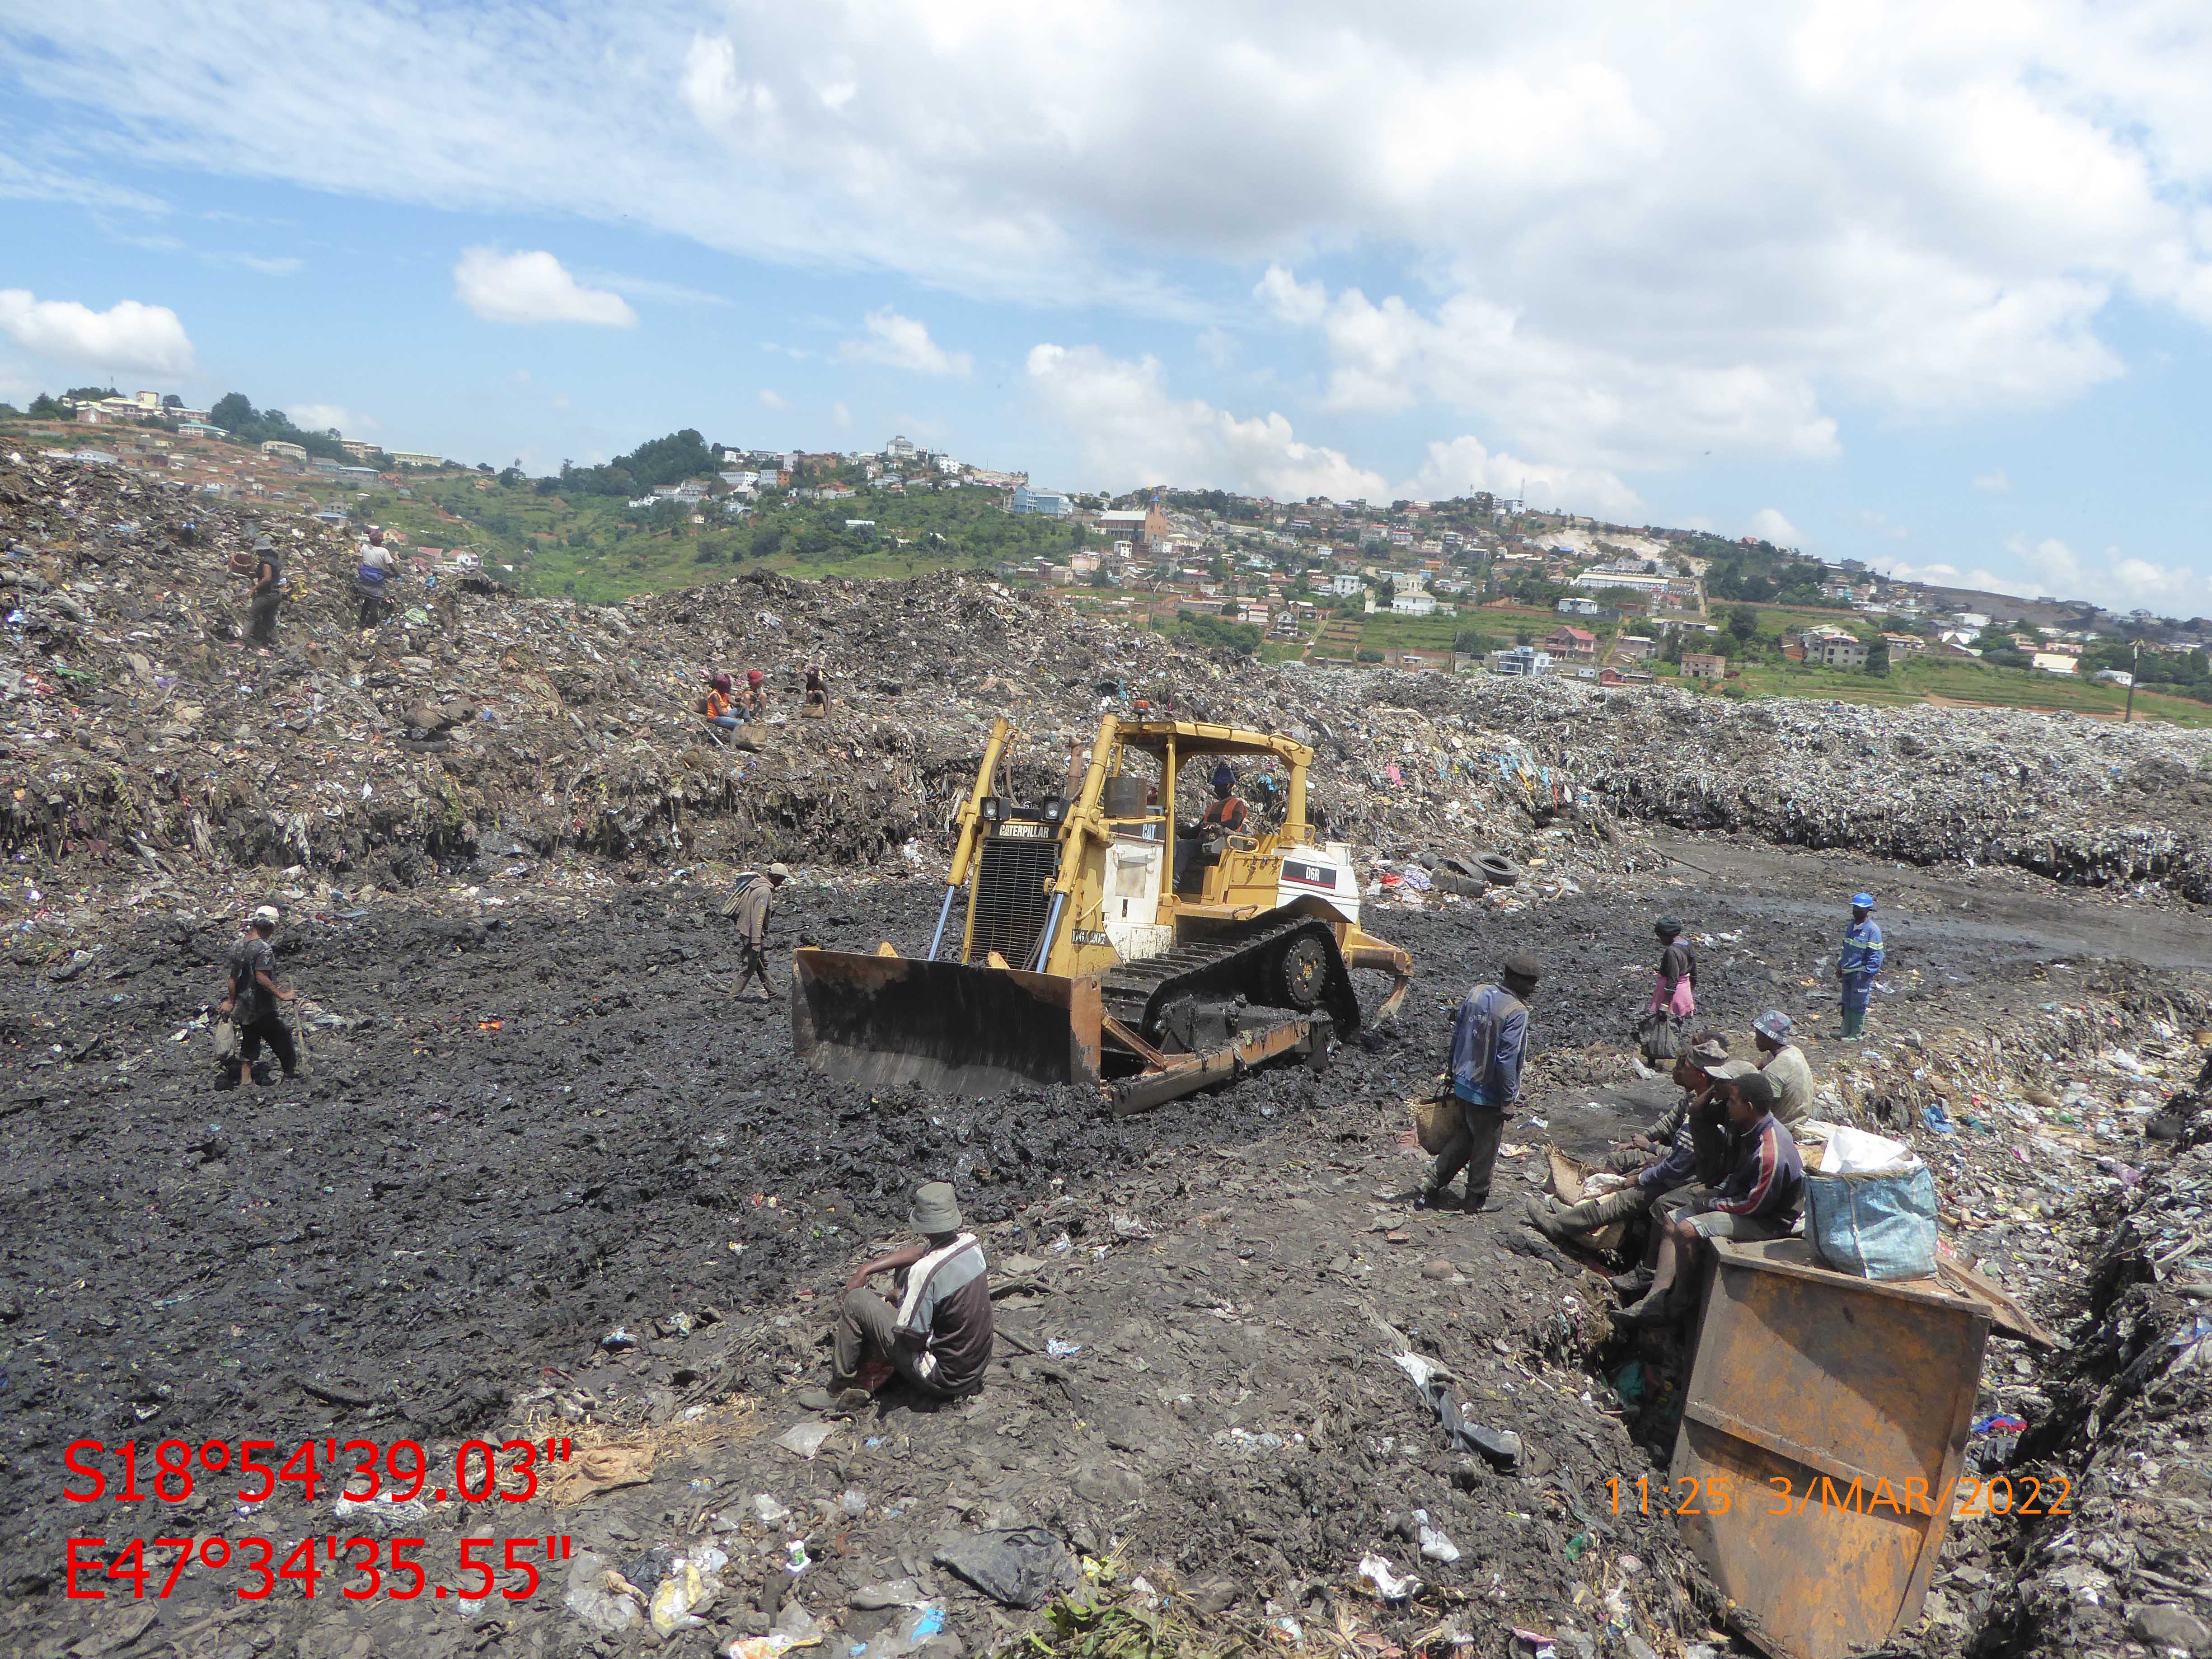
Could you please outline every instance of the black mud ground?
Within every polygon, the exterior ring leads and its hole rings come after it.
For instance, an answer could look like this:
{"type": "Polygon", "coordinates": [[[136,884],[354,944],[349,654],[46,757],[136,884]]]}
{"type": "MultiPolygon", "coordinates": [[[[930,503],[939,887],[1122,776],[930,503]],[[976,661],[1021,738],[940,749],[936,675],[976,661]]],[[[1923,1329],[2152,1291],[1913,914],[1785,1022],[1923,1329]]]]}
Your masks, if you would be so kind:
{"type": "MultiPolygon", "coordinates": [[[[860,1582],[927,1574],[930,1542],[976,1523],[1038,1518],[1135,1571],[1229,1582],[1248,1612],[1324,1619],[1368,1550],[1408,1567],[1411,1509],[1424,1505],[1464,1553],[1420,1571],[1462,1591],[1480,1649],[1504,1652],[1510,1626],[1600,1630],[1610,1619],[1699,1638],[1695,1574],[1659,1521],[1611,1515],[1606,1480],[1648,1473],[1649,1460],[1577,1366],[1604,1338],[1595,1282],[1534,1241],[1510,1212],[1538,1159],[1516,1153],[1500,1166],[1504,1205],[1480,1218],[1407,1213],[1402,1101],[1438,1066],[1449,1006],[1513,949],[1541,956],[1537,1085],[1511,1142],[1600,1146],[1659,1097],[1619,1087],[1625,1030],[1649,984],[1650,916],[1663,905],[1709,936],[1699,991],[1709,1017],[1739,1031],[1765,1006],[1834,1024],[1820,961],[1834,942],[1811,893],[1665,888],[1649,902],[1578,896],[1507,916],[1466,907],[1372,918],[1416,956],[1421,979],[1400,1021],[1318,1076],[1291,1070],[1118,1123],[1068,1091],[950,1102],[827,1085],[797,1066],[784,1013],[729,1001],[737,956],[714,892],[656,884],[585,902],[539,894],[460,918],[398,908],[286,931],[281,971],[309,1000],[307,1073],[279,1086],[216,1093],[200,1014],[215,994],[229,924],[136,917],[72,983],[18,977],[7,1000],[8,1143],[0,1154],[0,1543],[9,1639],[42,1654],[156,1616],[131,1653],[246,1654],[278,1632],[302,1654],[468,1652],[501,1620],[533,1651],[580,1652],[598,1638],[561,1604],[565,1578],[518,1602],[343,1602],[326,1577],[315,1600],[237,1601],[238,1574],[189,1573],[167,1602],[65,1601],[61,1566],[68,1537],[354,1531],[287,1492],[250,1516],[211,1478],[182,1510],[62,1502],[65,1443],[323,1437],[415,1438],[440,1449],[579,1401],[606,1422],[666,1429],[693,1407],[746,1395],[768,1435],[803,1417],[792,1391],[819,1374],[821,1325],[864,1244],[896,1234],[916,1180],[950,1178],[1002,1263],[1027,1255],[1032,1285],[1004,1301],[1000,1377],[981,1401],[949,1413],[892,1409],[803,1464],[762,1438],[730,1437],[574,1511],[447,1505],[430,1533],[574,1533],[649,1591],[672,1547],[767,1491],[798,1509],[824,1563],[793,1592],[825,1616],[860,1582]],[[1386,1358],[1389,1330],[1455,1369],[1480,1407],[1531,1449],[1513,1477],[1452,1455],[1386,1358]],[[872,1494],[866,1519],[830,1526],[805,1508],[852,1485],[872,1494]]],[[[1876,1020],[2001,1013],[2040,995],[2047,951],[1929,907],[1890,918],[1895,998],[1876,1020]]],[[[784,894],[781,937],[848,948],[925,945],[936,892],[897,884],[784,894]]],[[[781,1531],[726,1533],[731,1587],[678,1650],[703,1654],[765,1628],[783,1590],[781,1531]]],[[[952,1634],[981,1646],[1001,1617],[970,1592],[953,1601],[952,1634]]],[[[635,1649],[637,1626],[591,1651],[635,1649]]]]}

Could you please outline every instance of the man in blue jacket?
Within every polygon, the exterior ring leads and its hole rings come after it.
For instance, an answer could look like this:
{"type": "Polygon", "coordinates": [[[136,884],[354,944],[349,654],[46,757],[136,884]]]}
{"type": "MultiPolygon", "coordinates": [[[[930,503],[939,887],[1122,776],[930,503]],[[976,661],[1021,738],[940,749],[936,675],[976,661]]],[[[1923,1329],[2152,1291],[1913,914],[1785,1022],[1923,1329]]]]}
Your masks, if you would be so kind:
{"type": "Polygon", "coordinates": [[[1477,985],[1462,1002],[1455,1022],[1449,1061],[1449,1085],[1461,1109],[1457,1128],[1437,1159],[1421,1194],[1424,1205],[1441,1208],[1450,1202],[1449,1185],[1463,1167],[1468,1172],[1464,1210],[1477,1212],[1486,1206],[1506,1115],[1518,1101],[1527,1030],[1527,1000],[1534,993],[1541,966],[1529,955],[1516,955],[1504,961],[1500,983],[1477,985]]]}
{"type": "Polygon", "coordinates": [[[1882,967],[1885,955],[1881,931],[1871,918],[1875,902],[1870,893],[1860,892],[1852,897],[1851,922],[1846,931],[1839,955],[1837,971],[1841,990],[1842,1037],[1854,1040],[1862,1035],[1871,989],[1882,967]]]}

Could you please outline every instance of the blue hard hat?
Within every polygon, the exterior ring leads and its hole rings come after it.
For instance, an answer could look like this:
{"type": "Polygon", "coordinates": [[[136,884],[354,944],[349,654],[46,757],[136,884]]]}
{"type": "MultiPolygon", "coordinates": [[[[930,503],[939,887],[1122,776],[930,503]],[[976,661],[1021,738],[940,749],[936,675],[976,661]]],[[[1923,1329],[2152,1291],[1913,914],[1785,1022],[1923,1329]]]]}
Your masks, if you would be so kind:
{"type": "Polygon", "coordinates": [[[1852,896],[1851,903],[1854,908],[1870,909],[1875,907],[1873,896],[1867,892],[1861,892],[1852,896]]]}

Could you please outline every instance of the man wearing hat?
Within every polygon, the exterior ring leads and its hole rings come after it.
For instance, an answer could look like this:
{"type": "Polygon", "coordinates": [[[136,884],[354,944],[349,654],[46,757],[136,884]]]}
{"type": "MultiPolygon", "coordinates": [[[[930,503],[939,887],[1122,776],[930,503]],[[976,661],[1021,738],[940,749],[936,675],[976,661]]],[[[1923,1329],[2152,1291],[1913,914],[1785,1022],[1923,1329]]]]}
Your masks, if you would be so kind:
{"type": "Polygon", "coordinates": [[[278,1004],[292,1000],[295,993],[278,988],[274,977],[276,963],[271,942],[280,915],[275,907],[264,905],[253,911],[249,929],[232,951],[229,964],[229,986],[218,1012],[234,1021],[240,1039],[236,1055],[223,1086],[235,1086],[243,1082],[258,1056],[264,1040],[276,1055],[285,1079],[294,1077],[297,1063],[294,1042],[278,1012],[278,1004]]]}
{"type": "Polygon", "coordinates": [[[1794,1138],[1772,1115],[1774,1091],[1764,1074],[1754,1069],[1719,1081],[1715,1091],[1725,1105],[1731,1133],[1731,1167],[1717,1189],[1695,1191],[1668,1203],[1653,1279],[1641,1301],[1611,1314],[1616,1324],[1653,1325],[1671,1322],[1688,1311],[1698,1283],[1698,1256],[1707,1241],[1721,1238],[1742,1243],[1776,1239],[1790,1233],[1804,1188],[1804,1171],[1794,1138]]]}
{"type": "Polygon", "coordinates": [[[1462,1002],[1455,1022],[1449,1058],[1449,1082],[1460,1109],[1457,1127],[1436,1160],[1420,1200],[1432,1208],[1449,1204],[1451,1182],[1463,1167],[1468,1172],[1464,1210],[1479,1212],[1486,1203],[1506,1116],[1517,1102],[1526,1042],[1527,1006],[1540,974],[1540,964],[1532,957],[1518,953],[1504,961],[1500,983],[1477,985],[1462,1002]]]}
{"type": "Polygon", "coordinates": [[[942,1398],[979,1391],[992,1354],[994,1329],[986,1256],[975,1235],[964,1231],[954,1188],[946,1182],[920,1185],[913,1196],[910,1221],[923,1240],[862,1265],[848,1281],[835,1337],[832,1389],[878,1387],[889,1376],[871,1369],[885,1365],[919,1389],[942,1398]],[[902,1273],[896,1306],[866,1287],[867,1279],[884,1271],[902,1273]]]}
{"type": "Polygon", "coordinates": [[[1802,1048],[1794,1042],[1794,1023],[1780,1010],[1768,1010],[1753,1023],[1755,1043],[1760,1056],[1757,1065],[1774,1087],[1777,1097],[1773,1113],[1784,1125],[1794,1128],[1811,1113],[1814,1085],[1808,1062],[1802,1048]]]}
{"type": "Polygon", "coordinates": [[[254,544],[255,571],[250,595],[252,611],[252,636],[257,644],[265,647],[274,644],[276,612],[282,599],[280,563],[272,539],[265,534],[258,537],[254,544]]]}
{"type": "Polygon", "coordinates": [[[722,908],[722,915],[734,918],[739,931],[743,965],[735,994],[741,1000],[781,1000],[768,972],[765,943],[773,893],[790,877],[787,866],[780,861],[769,865],[765,871],[740,876],[737,887],[722,908]],[[748,988],[756,976],[761,984],[761,995],[757,1000],[748,995],[748,988]]]}
{"type": "MultiPolygon", "coordinates": [[[[1674,1066],[1673,1080],[1684,1091],[1677,1103],[1652,1128],[1614,1150],[1605,1162],[1607,1171],[1635,1177],[1626,1187],[1568,1206],[1547,1193],[1530,1196],[1525,1204],[1529,1224],[1558,1243],[1583,1243],[1579,1235],[1595,1232],[1640,1212],[1698,1176],[1701,1167],[1716,1181],[1725,1171],[1728,1140],[1725,1112],[1716,1096],[1720,1083],[1754,1069],[1748,1062],[1729,1059],[1727,1038],[1715,1030],[1699,1031],[1674,1066]]],[[[1612,1280],[1623,1294],[1639,1294],[1650,1287],[1652,1275],[1649,1268],[1637,1268],[1612,1280]]]]}
{"type": "Polygon", "coordinates": [[[1872,894],[1861,891],[1851,899],[1851,921],[1844,935],[1837,969],[1841,992],[1842,1036],[1854,1040],[1862,1035],[1871,989],[1883,964],[1885,953],[1881,929],[1871,918],[1875,902],[1872,894]]]}

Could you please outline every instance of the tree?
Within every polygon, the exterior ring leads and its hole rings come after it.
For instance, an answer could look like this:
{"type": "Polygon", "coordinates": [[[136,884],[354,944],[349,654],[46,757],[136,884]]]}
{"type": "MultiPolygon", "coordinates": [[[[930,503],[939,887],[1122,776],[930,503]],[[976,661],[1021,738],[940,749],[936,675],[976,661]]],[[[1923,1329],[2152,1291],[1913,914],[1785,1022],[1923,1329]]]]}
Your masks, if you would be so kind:
{"type": "Polygon", "coordinates": [[[1733,609],[1727,624],[1727,631],[1737,641],[1747,644],[1757,636],[1759,630],[1759,617],[1756,611],[1746,605],[1733,609]]]}
{"type": "Polygon", "coordinates": [[[1890,671],[1891,665],[1890,648],[1887,641],[1878,637],[1870,647],[1865,670],[1869,675],[1887,675],[1890,671]]]}
{"type": "Polygon", "coordinates": [[[56,398],[42,392],[34,398],[27,411],[30,418],[43,420],[65,420],[70,418],[70,411],[56,398]]]}
{"type": "Polygon", "coordinates": [[[234,433],[258,423],[260,416],[250,401],[241,393],[232,392],[224,395],[210,410],[210,423],[234,433]]]}
{"type": "Polygon", "coordinates": [[[182,398],[178,393],[164,394],[161,400],[161,406],[165,409],[179,409],[184,406],[182,398]]]}
{"type": "Polygon", "coordinates": [[[1496,648],[1496,639],[1483,630],[1469,628],[1459,629],[1455,635],[1453,645],[1454,651],[1465,654],[1480,655],[1488,653],[1496,648]]]}

